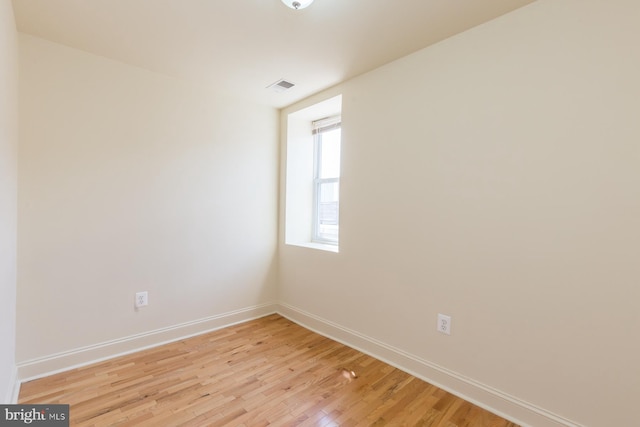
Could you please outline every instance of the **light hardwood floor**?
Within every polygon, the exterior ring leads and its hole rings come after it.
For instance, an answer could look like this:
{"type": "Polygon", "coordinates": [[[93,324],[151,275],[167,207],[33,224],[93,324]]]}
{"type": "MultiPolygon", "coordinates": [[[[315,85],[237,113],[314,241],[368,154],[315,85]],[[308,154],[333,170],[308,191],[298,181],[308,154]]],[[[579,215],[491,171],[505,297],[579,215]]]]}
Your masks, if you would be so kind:
{"type": "Polygon", "coordinates": [[[473,426],[512,427],[516,425],[369,356],[305,329],[278,315],[272,315],[254,321],[22,384],[19,403],[70,404],[71,426],[235,426],[239,427],[282,426],[473,426]]]}

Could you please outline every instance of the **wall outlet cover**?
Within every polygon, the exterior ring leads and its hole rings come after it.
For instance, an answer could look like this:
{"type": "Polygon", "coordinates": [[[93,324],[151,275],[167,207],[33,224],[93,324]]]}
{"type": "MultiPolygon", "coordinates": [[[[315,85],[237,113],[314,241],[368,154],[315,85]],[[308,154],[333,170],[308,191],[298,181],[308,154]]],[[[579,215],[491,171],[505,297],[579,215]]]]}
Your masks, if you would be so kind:
{"type": "Polygon", "coordinates": [[[447,315],[441,314],[439,312],[437,319],[437,328],[438,332],[448,335],[451,335],[451,317],[447,315]]]}
{"type": "Polygon", "coordinates": [[[147,290],[142,292],[137,292],[135,295],[135,307],[137,308],[145,306],[149,305],[148,304],[148,294],[147,290]]]}

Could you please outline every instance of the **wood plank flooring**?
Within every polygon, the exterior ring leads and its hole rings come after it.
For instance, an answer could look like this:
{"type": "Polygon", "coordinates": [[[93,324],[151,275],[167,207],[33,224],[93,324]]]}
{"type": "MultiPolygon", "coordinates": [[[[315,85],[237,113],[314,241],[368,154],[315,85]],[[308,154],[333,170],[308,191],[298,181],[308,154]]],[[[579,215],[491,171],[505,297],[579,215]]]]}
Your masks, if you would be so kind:
{"type": "Polygon", "coordinates": [[[25,383],[20,390],[19,403],[70,404],[71,426],[228,426],[241,427],[282,426],[431,426],[450,427],[473,426],[512,427],[516,425],[371,357],[305,329],[278,315],[272,315],[254,321],[25,383]]]}

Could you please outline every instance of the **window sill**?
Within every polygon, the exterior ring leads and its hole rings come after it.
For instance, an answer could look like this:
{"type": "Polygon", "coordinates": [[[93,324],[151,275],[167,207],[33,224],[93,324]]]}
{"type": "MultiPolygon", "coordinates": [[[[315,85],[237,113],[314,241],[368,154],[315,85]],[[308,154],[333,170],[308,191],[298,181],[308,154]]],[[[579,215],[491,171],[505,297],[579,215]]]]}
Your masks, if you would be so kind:
{"type": "Polygon", "coordinates": [[[299,243],[286,243],[287,245],[296,246],[326,251],[330,252],[339,253],[339,246],[312,242],[301,242],[299,243]]]}

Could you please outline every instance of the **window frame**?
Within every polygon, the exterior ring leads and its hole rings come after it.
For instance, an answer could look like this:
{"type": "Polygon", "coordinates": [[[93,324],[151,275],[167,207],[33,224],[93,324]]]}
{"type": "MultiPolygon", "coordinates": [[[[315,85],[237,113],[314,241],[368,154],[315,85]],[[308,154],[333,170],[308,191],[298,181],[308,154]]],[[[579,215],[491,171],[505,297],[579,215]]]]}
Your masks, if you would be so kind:
{"type": "MultiPolygon", "coordinates": [[[[341,129],[341,116],[337,115],[312,122],[313,132],[313,142],[314,146],[313,151],[314,158],[313,185],[312,230],[311,242],[316,243],[337,246],[339,245],[339,211],[340,199],[339,192],[340,176],[329,178],[321,178],[320,173],[322,169],[322,135],[327,132],[339,129],[341,129]],[[338,234],[335,240],[326,237],[320,234],[320,224],[321,188],[323,184],[331,184],[335,182],[338,186],[338,201],[337,224],[338,234]]],[[[342,138],[340,134],[340,152],[341,148],[342,138]]]]}

